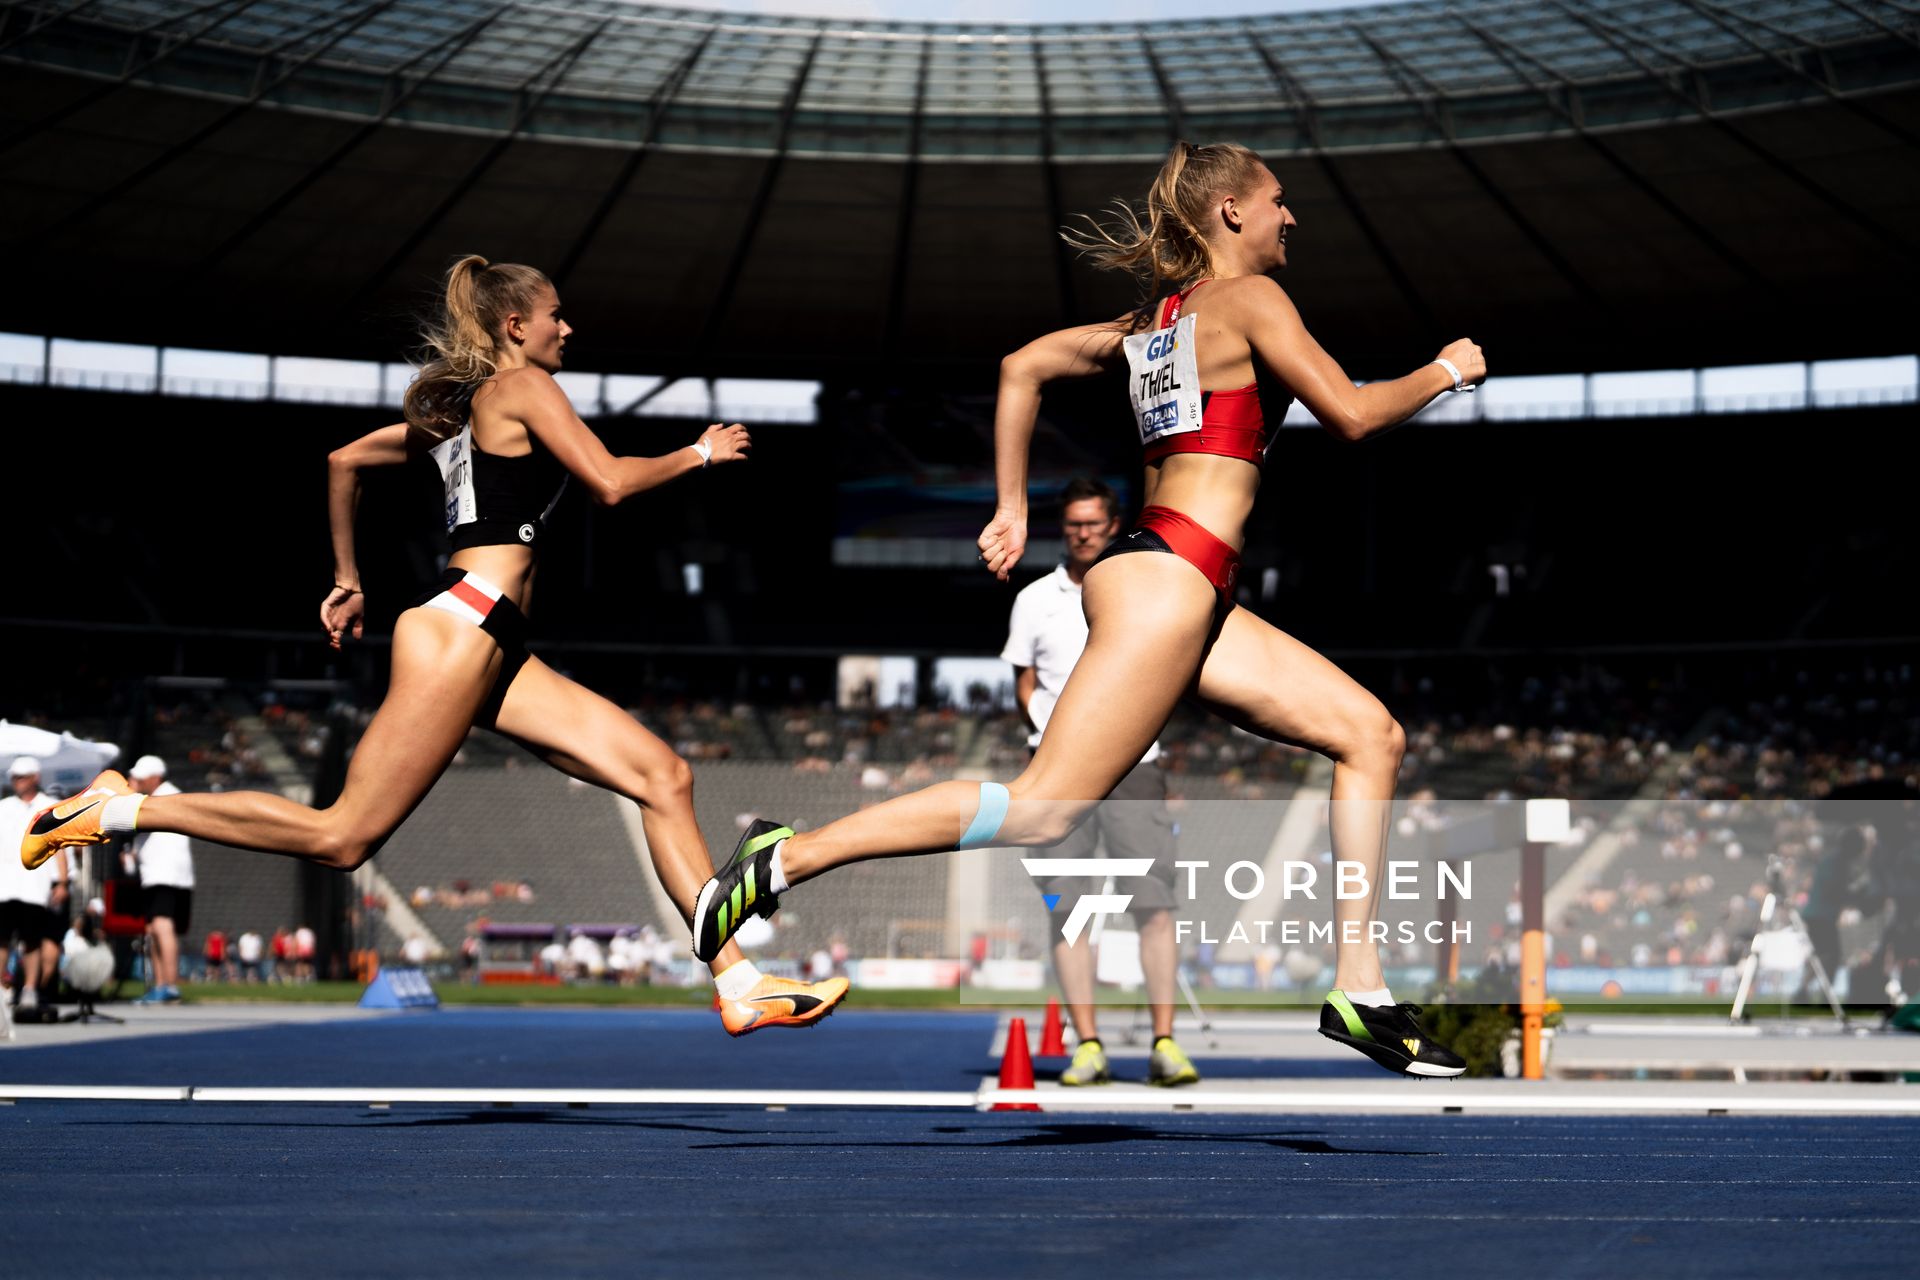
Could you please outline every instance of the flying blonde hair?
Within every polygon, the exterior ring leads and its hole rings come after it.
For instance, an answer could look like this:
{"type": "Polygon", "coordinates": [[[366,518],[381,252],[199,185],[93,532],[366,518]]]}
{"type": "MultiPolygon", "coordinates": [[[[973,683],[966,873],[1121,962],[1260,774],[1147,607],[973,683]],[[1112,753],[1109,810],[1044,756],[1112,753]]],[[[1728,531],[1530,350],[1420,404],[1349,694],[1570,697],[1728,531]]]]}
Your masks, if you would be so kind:
{"type": "Polygon", "coordinates": [[[453,263],[446,276],[443,307],[422,325],[426,361],[403,398],[403,412],[408,424],[439,440],[450,437],[464,423],[474,389],[496,371],[499,328],[512,312],[528,313],[543,288],[551,286],[547,275],[535,268],[517,264],[492,264],[479,255],[465,255],[453,263]]]}
{"type": "Polygon", "coordinates": [[[1062,229],[1062,239],[1099,268],[1125,271],[1135,276],[1141,287],[1141,302],[1133,320],[1137,329],[1150,319],[1152,306],[1167,285],[1183,285],[1208,275],[1212,258],[1202,229],[1216,201],[1224,194],[1242,195],[1251,188],[1265,164],[1253,150],[1235,143],[1192,144],[1184,141],[1174,144],[1149,189],[1143,221],[1141,213],[1127,201],[1116,201],[1110,223],[1085,215],[1082,226],[1062,229]]]}

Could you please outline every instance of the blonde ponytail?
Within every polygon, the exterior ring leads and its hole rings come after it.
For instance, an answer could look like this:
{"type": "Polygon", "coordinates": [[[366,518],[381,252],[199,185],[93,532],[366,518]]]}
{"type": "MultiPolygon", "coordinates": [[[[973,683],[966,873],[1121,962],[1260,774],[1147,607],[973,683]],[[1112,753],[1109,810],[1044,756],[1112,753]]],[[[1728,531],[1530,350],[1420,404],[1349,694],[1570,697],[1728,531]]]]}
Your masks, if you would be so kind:
{"type": "Polygon", "coordinates": [[[480,255],[466,255],[455,261],[447,272],[441,312],[423,323],[421,336],[425,345],[422,368],[404,396],[403,411],[408,424],[440,440],[449,437],[463,424],[473,391],[496,371],[500,328],[511,312],[529,313],[541,290],[551,284],[545,274],[534,268],[516,264],[491,264],[480,255]]]}
{"type": "Polygon", "coordinates": [[[1196,145],[1182,141],[1173,146],[1149,189],[1144,217],[1127,201],[1116,202],[1111,223],[1086,215],[1083,227],[1062,229],[1063,240],[1100,268],[1129,271],[1141,285],[1141,303],[1133,321],[1137,329],[1150,319],[1152,306],[1168,285],[1183,285],[1205,277],[1212,269],[1211,253],[1203,230],[1215,203],[1222,195],[1247,193],[1264,166],[1258,154],[1234,142],[1196,145]]]}

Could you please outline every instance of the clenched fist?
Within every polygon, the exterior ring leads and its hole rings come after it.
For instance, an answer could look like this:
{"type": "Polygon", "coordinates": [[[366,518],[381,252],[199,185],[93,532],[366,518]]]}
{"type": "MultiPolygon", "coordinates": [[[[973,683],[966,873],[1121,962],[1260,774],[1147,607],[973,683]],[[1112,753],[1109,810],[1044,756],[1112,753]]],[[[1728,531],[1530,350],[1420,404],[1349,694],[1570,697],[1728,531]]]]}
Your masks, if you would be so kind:
{"type": "Polygon", "coordinates": [[[1439,354],[1438,358],[1448,360],[1458,369],[1462,383],[1468,386],[1477,386],[1484,382],[1487,376],[1487,368],[1484,353],[1480,347],[1470,339],[1463,338],[1447,345],[1439,354]]]}

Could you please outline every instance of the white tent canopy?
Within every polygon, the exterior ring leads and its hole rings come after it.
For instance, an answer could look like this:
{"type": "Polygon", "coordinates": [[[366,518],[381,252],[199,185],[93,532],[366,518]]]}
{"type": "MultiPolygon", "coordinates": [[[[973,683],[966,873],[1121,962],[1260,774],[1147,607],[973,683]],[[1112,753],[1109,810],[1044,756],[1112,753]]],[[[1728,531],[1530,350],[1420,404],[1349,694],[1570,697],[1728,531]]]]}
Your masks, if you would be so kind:
{"type": "Polygon", "coordinates": [[[76,792],[120,754],[117,744],[83,739],[66,732],[56,733],[48,730],[0,720],[0,758],[9,763],[21,756],[35,756],[41,763],[41,784],[44,790],[64,796],[76,792]]]}

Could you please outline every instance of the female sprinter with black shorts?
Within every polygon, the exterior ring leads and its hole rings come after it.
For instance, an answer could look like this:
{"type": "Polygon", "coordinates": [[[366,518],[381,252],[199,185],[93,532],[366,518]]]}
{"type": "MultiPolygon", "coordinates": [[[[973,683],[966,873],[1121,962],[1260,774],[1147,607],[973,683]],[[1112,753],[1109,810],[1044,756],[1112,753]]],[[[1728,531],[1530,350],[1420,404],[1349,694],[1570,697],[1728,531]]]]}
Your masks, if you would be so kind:
{"type": "MultiPolygon", "coordinates": [[[[341,797],[322,811],[265,792],[137,796],[117,773],[104,773],[84,792],[36,815],[22,841],[22,861],[33,867],[61,847],[96,843],[134,831],[170,831],[351,870],[370,859],[443,773],[472,726],[485,726],[521,744],[560,771],[637,801],[657,873],[683,913],[713,866],[695,820],[687,762],[618,707],[554,671],[525,648],[526,613],[547,518],[571,480],[612,506],[708,465],[744,460],[751,445],[745,427],[713,425],[694,444],[662,457],[615,457],[578,417],[554,379],[570,329],[553,285],[535,268],[467,256],[447,273],[444,312],[427,330],[432,358],[406,393],[404,422],[374,432],[330,455],[329,498],[336,575],[320,614],[333,646],[362,633],[364,604],[352,530],[364,471],[429,453],[443,476],[452,555],[442,580],[398,617],[393,633],[389,691],[353,753],[341,797]]],[[[829,1014],[847,990],[845,979],[811,985],[763,976],[731,946],[710,956],[728,1033],[811,1023],[829,1014]]]]}
{"type": "Polygon", "coordinates": [[[1271,273],[1285,266],[1292,218],[1280,184],[1256,154],[1238,145],[1180,145],[1167,157],[1151,189],[1145,225],[1129,210],[1123,225],[1067,238],[1102,265],[1142,275],[1146,303],[1127,317],[1043,336],[1003,361],[995,426],[999,508],[979,539],[983,562],[1003,581],[1021,558],[1026,540],[1028,451],[1044,385],[1124,366],[1145,451],[1144,510],[1135,531],[1116,540],[1083,579],[1089,638],[1029,767],[1009,785],[953,781],[897,798],[802,835],[764,822],[749,829],[728,866],[703,889],[694,914],[695,955],[712,955],[747,914],[770,914],[780,892],[838,865],[869,858],[991,846],[1045,846],[1059,841],[1131,769],[1188,689],[1226,719],[1270,739],[1311,747],[1334,761],[1331,824],[1336,858],[1364,867],[1372,896],[1335,901],[1339,946],[1335,985],[1321,1013],[1321,1031],[1399,1072],[1457,1076],[1464,1064],[1420,1029],[1416,1006],[1393,1003],[1367,925],[1379,895],[1388,813],[1404,746],[1403,730],[1378,700],[1322,656],[1231,602],[1241,543],[1273,432],[1294,397],[1343,440],[1362,440],[1399,424],[1443,392],[1463,390],[1486,376],[1481,351],[1468,339],[1451,343],[1433,362],[1403,378],[1356,387],[1314,340],[1271,273]]]}

